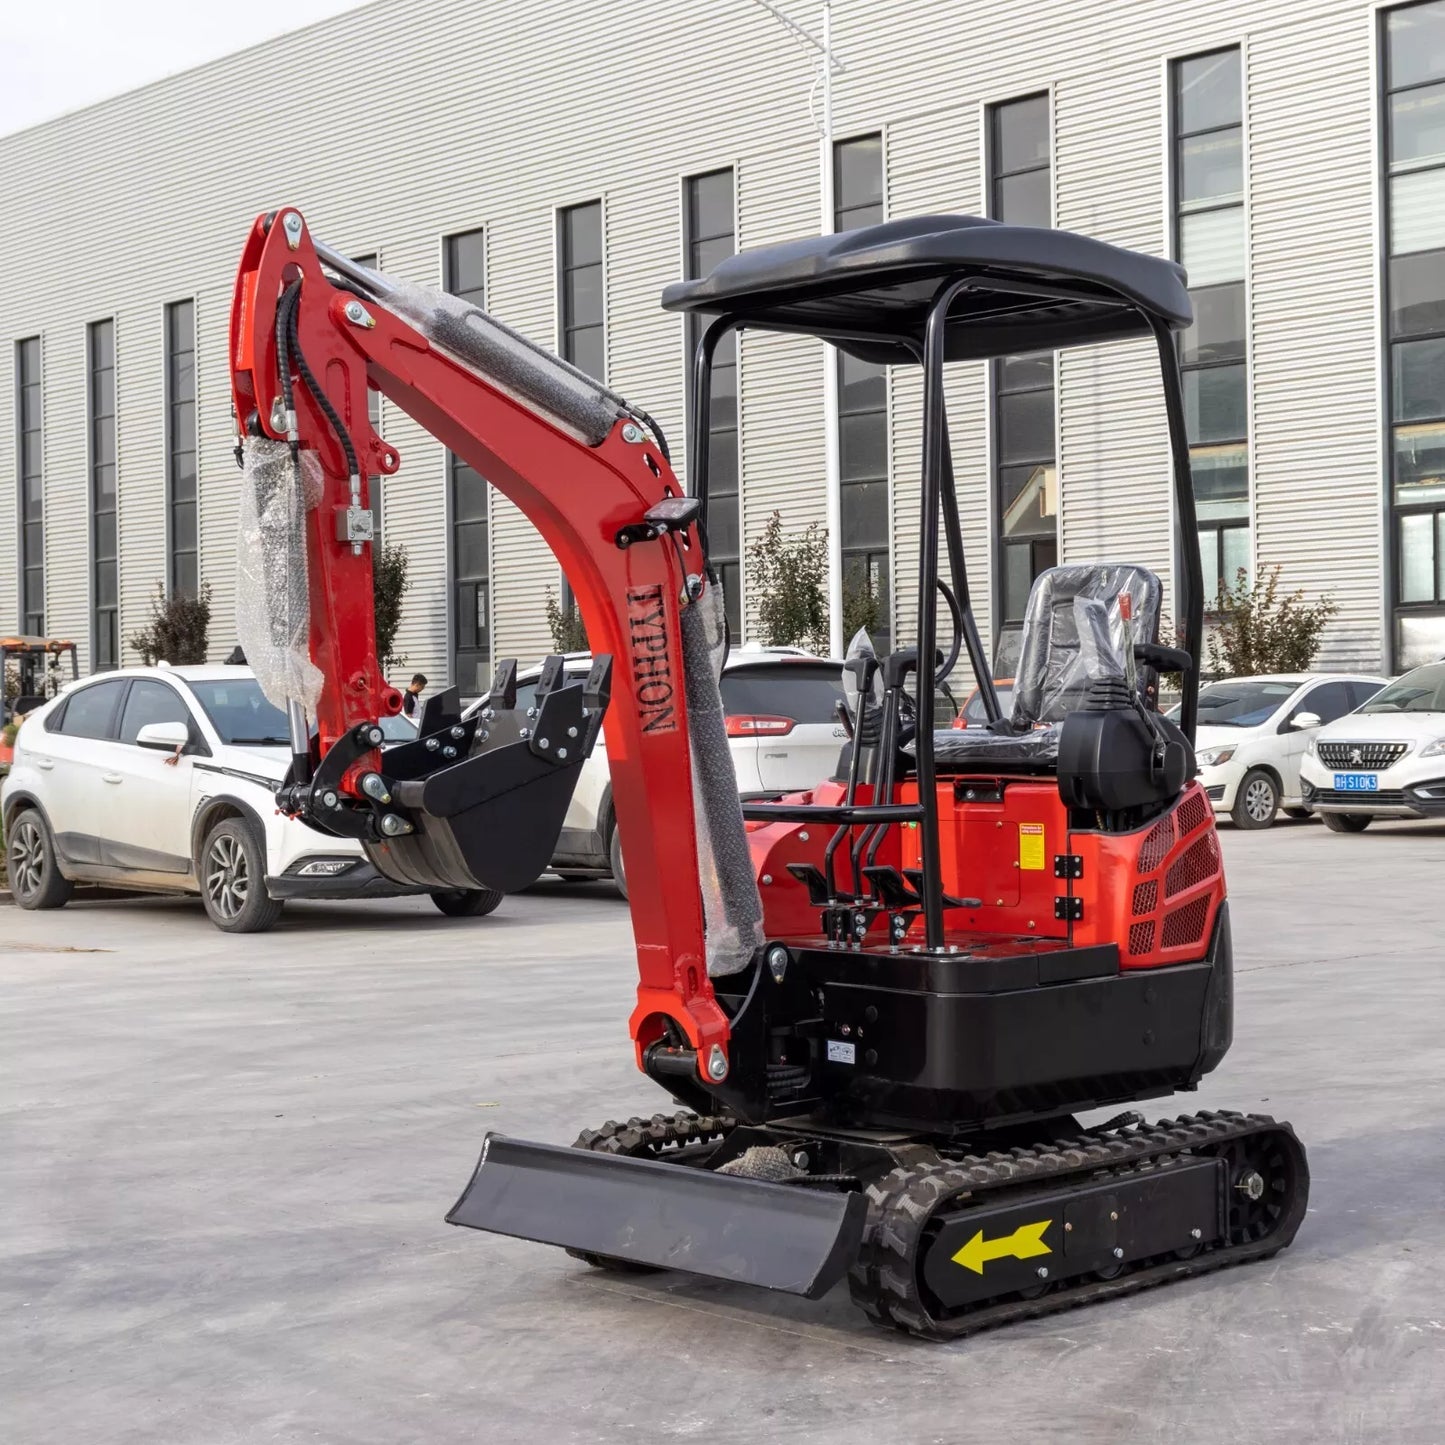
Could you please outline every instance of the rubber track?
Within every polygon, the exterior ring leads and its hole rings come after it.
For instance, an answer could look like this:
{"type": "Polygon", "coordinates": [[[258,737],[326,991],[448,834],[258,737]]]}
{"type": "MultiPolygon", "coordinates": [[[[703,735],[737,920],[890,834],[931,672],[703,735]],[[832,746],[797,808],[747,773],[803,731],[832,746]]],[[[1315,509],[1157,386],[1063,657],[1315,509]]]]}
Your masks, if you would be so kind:
{"type": "Polygon", "coordinates": [[[631,1157],[658,1157],[668,1150],[722,1138],[736,1126],[736,1120],[727,1115],[703,1116],[687,1111],[679,1111],[672,1115],[655,1114],[648,1119],[633,1117],[624,1122],[608,1121],[598,1129],[584,1129],[572,1147],[596,1152],[631,1157]]]}
{"type": "Polygon", "coordinates": [[[1032,1318],[1272,1255],[1290,1242],[1304,1213],[1308,1177],[1303,1155],[1290,1128],[1266,1116],[1221,1112],[1187,1116],[1113,1134],[1098,1132],[950,1164],[896,1168],[866,1188],[870,1217],[858,1259],[849,1274],[852,1297],[874,1323],[935,1340],[953,1339],[1004,1323],[1032,1318]],[[928,1222],[957,1199],[1130,1167],[1179,1154],[1205,1152],[1234,1140],[1282,1135],[1296,1152],[1296,1192],[1276,1230],[1261,1240],[1203,1250],[1198,1256],[1125,1269],[1115,1279],[1086,1278],[1083,1283],[1060,1281],[1033,1298],[1012,1297],[940,1319],[931,1316],[918,1291],[919,1252],[928,1222]]]}

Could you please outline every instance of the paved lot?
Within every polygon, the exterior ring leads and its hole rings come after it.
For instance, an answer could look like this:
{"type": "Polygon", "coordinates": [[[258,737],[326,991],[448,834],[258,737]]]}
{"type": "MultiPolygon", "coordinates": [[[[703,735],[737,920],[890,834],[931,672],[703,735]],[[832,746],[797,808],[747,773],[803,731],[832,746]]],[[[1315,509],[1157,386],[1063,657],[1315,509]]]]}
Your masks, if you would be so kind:
{"type": "Polygon", "coordinates": [[[223,1445],[227,1442],[818,1441],[1345,1441],[1436,1442],[1445,1437],[1445,1301],[1439,1254],[1445,1195],[1445,827],[1397,826],[1339,838],[1312,824],[1227,836],[1239,967],[1236,1046],[1196,1104],[1272,1111],[1293,1121],[1312,1152],[1313,1206],[1296,1246],[1272,1262],[941,1347],[871,1331],[840,1291],[818,1306],[664,1275],[634,1280],[596,1275],[554,1251],[446,1227],[441,1216],[467,1179],[486,1127],[566,1143],[581,1125],[667,1103],[631,1069],[625,1030],[632,981],[626,908],[604,887],[541,886],[484,921],[443,920],[424,902],[294,906],[273,935],[235,940],[213,932],[196,904],[152,900],[87,904],[44,916],[0,908],[0,1168],[0,1388],[6,1441],[223,1445]]]}

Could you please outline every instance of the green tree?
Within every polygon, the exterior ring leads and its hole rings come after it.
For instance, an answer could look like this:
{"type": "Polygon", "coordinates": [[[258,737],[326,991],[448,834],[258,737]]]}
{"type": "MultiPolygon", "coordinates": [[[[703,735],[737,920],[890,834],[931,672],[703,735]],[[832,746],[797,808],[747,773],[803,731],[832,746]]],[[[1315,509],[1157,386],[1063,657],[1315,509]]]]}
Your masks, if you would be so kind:
{"type": "Polygon", "coordinates": [[[789,539],[783,535],[780,512],[774,511],[760,536],[748,547],[747,570],[750,593],[756,600],[758,640],[767,646],[795,646],[826,654],[828,646],[828,621],[826,591],[827,561],[827,534],[817,522],[811,523],[801,534],[789,539]]]}
{"type": "Polygon", "coordinates": [[[556,594],[549,587],[545,594],[545,613],[555,652],[563,654],[590,651],[584,625],[574,599],[570,601],[570,606],[564,608],[556,594]]]}
{"type": "Polygon", "coordinates": [[[130,634],[127,640],[132,648],[139,652],[146,666],[165,661],[176,666],[205,664],[207,658],[212,589],[209,583],[203,584],[195,596],[167,595],[163,583],[157,582],[151,601],[151,617],[148,625],[130,634]]]}
{"type": "Polygon", "coordinates": [[[843,644],[845,649],[860,629],[873,638],[882,624],[882,599],[869,571],[865,568],[845,581],[843,597],[843,644]]]}
{"type": "Polygon", "coordinates": [[[1232,587],[1221,584],[1216,603],[1218,621],[1207,642],[1211,670],[1226,676],[1249,676],[1263,673],[1308,671],[1317,657],[1326,625],[1340,609],[1329,593],[1314,603],[1307,602],[1303,587],[1281,596],[1279,578],[1280,566],[1261,567],[1253,579],[1240,567],[1232,587]]]}
{"type": "Polygon", "coordinates": [[[405,665],[407,656],[395,652],[395,640],[400,626],[404,598],[412,585],[409,573],[409,557],[405,547],[398,543],[388,542],[373,550],[373,579],[376,647],[378,659],[384,674],[405,665]]]}

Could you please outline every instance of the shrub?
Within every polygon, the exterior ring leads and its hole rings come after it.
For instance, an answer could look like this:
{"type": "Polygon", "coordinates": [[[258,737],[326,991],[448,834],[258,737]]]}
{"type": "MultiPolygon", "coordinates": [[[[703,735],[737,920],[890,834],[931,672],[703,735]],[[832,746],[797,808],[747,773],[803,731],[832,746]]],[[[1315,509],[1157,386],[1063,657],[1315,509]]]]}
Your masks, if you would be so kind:
{"type": "Polygon", "coordinates": [[[203,584],[195,596],[167,595],[163,584],[158,582],[151,600],[151,618],[148,626],[129,635],[128,642],[141,656],[147,666],[163,660],[174,665],[197,665],[206,663],[211,603],[211,585],[203,584]]]}
{"type": "Polygon", "coordinates": [[[545,596],[545,613],[555,652],[560,653],[584,652],[590,650],[584,626],[574,599],[569,599],[569,605],[564,608],[554,591],[548,587],[545,596]]]}
{"type": "Polygon", "coordinates": [[[870,638],[874,637],[882,622],[882,598],[874,585],[871,574],[865,570],[858,576],[845,582],[843,598],[843,642],[845,649],[860,629],[866,632],[870,638]]]}
{"type": "Polygon", "coordinates": [[[1275,672],[1308,672],[1318,654],[1326,624],[1340,611],[1338,605],[1329,594],[1309,604],[1302,588],[1281,596],[1279,580],[1279,564],[1260,568],[1252,580],[1241,567],[1231,589],[1221,583],[1216,605],[1219,619],[1207,642],[1211,669],[1225,676],[1244,676],[1275,672]]]}
{"type": "Polygon", "coordinates": [[[411,587],[408,554],[405,547],[398,543],[388,542],[373,550],[373,581],[376,647],[378,660],[384,674],[405,665],[407,655],[395,653],[394,646],[402,615],[404,597],[411,587]]]}
{"type": "Polygon", "coordinates": [[[758,641],[767,646],[797,646],[821,653],[827,652],[829,639],[826,590],[827,560],[826,533],[816,521],[791,540],[783,536],[780,513],[774,510],[763,532],[748,549],[747,568],[749,587],[757,602],[758,641]]]}

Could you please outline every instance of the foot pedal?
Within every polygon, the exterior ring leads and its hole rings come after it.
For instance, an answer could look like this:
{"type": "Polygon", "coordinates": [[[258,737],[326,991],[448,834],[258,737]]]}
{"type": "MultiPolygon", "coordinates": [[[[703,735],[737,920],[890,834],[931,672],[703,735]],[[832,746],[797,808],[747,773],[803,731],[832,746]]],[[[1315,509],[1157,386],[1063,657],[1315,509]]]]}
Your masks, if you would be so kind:
{"type": "MultiPolygon", "coordinates": [[[[948,894],[944,894],[942,901],[944,908],[977,908],[982,906],[982,898],[958,898],[948,894]]],[[[921,869],[904,869],[903,873],[916,890],[921,900],[923,890],[923,874],[921,869]]]]}
{"type": "Polygon", "coordinates": [[[790,863],[786,865],[788,872],[806,886],[811,904],[818,907],[824,907],[834,900],[830,899],[824,874],[816,865],[805,863],[790,863]]]}
{"type": "Polygon", "coordinates": [[[921,891],[916,892],[907,885],[897,869],[884,865],[872,865],[863,867],[862,873],[873,885],[878,897],[887,910],[897,910],[922,907],[921,891]]]}

